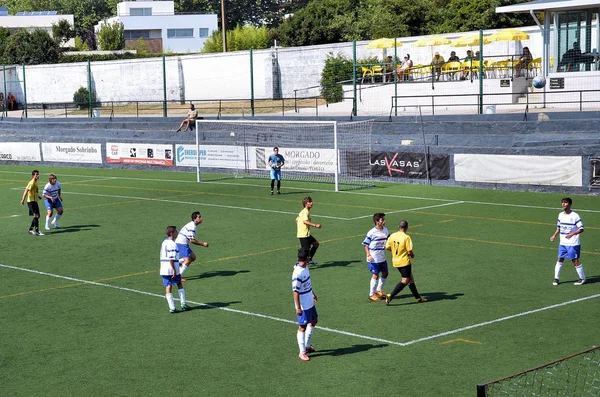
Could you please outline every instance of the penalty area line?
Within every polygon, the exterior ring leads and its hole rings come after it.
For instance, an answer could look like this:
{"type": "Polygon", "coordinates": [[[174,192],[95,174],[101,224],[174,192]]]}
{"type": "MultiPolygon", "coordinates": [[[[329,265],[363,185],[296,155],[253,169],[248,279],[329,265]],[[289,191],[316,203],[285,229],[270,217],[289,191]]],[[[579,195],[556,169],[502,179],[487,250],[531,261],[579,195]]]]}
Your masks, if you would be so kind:
{"type": "MultiPolygon", "coordinates": [[[[86,280],[46,272],[6,265],[0,263],[0,267],[14,270],[27,272],[50,277],[91,285],[115,289],[121,291],[130,292],[165,299],[165,295],[130,288],[117,286],[109,284],[86,280]]],[[[272,316],[241,310],[217,306],[189,300],[187,302],[195,305],[207,307],[233,313],[266,319],[289,324],[297,325],[297,322],[272,316]]],[[[393,345],[404,346],[404,343],[387,340],[358,334],[326,327],[319,326],[320,330],[372,341],[393,345]]]]}

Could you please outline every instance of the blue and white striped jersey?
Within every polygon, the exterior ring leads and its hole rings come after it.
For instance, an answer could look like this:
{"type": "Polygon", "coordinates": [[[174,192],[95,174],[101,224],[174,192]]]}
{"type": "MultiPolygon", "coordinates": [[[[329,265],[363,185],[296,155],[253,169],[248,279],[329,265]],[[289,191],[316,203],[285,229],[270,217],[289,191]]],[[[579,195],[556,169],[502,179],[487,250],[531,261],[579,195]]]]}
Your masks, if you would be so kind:
{"type": "Polygon", "coordinates": [[[43,196],[50,196],[54,198],[54,199],[58,199],[59,197],[59,191],[61,190],[61,186],[60,182],[56,181],[56,182],[53,186],[52,184],[48,182],[44,187],[43,192],[43,196]]]}
{"type": "Polygon", "coordinates": [[[193,220],[182,227],[175,241],[178,244],[189,245],[189,240],[194,239],[195,239],[196,233],[196,229],[197,225],[196,225],[193,220]]]}
{"type": "Polygon", "coordinates": [[[314,302],[311,282],[309,270],[307,266],[305,267],[296,264],[293,271],[292,278],[292,290],[298,292],[299,296],[300,305],[302,310],[308,310],[314,306],[314,302]]]}
{"type": "Polygon", "coordinates": [[[173,240],[169,239],[165,239],[161,245],[160,258],[160,275],[172,275],[172,269],[170,265],[170,260],[175,260],[175,265],[176,275],[180,274],[179,273],[179,252],[178,248],[176,244],[173,240]]]}
{"type": "Polygon", "coordinates": [[[571,210],[569,214],[567,214],[564,211],[559,214],[557,223],[557,227],[560,231],[560,245],[569,246],[576,246],[580,245],[580,238],[579,234],[575,235],[568,239],[565,236],[570,233],[579,229],[585,229],[581,219],[577,213],[571,210]]]}
{"type": "Polygon", "coordinates": [[[385,227],[381,230],[377,229],[377,227],[373,227],[367,234],[363,242],[363,245],[368,247],[372,257],[373,257],[373,263],[380,263],[386,261],[385,254],[385,248],[386,242],[390,234],[387,228],[385,227]]]}

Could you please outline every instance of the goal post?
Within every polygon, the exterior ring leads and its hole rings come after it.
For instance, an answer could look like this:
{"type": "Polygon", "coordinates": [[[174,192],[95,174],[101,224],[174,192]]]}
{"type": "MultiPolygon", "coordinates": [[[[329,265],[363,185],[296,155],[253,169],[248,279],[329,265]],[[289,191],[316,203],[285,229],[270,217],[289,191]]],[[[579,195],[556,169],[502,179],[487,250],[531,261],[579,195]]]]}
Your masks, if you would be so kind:
{"type": "Polygon", "coordinates": [[[477,385],[477,397],[514,396],[561,396],[568,397],[573,396],[590,397],[600,395],[600,345],[589,349],[532,369],[525,371],[491,382],[477,385]]]}
{"type": "Polygon", "coordinates": [[[372,121],[347,122],[329,121],[260,120],[196,120],[197,181],[204,180],[203,175],[209,173],[225,177],[248,178],[270,178],[268,158],[273,152],[274,147],[278,147],[285,161],[282,171],[282,178],[288,180],[329,183],[334,185],[335,191],[373,186],[369,164],[370,160],[372,121]]]}

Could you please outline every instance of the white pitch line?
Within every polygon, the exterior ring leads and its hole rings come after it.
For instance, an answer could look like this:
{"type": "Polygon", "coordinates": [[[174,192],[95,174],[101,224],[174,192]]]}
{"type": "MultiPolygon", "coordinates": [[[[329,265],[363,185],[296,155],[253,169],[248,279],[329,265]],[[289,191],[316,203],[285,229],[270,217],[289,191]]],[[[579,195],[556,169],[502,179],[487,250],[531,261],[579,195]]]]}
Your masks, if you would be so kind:
{"type": "MultiPolygon", "coordinates": [[[[386,215],[404,212],[415,211],[421,210],[441,207],[459,204],[465,203],[462,201],[457,201],[455,202],[447,203],[429,206],[415,208],[398,210],[394,211],[386,211],[386,215]]],[[[364,216],[360,216],[352,218],[348,218],[348,220],[354,220],[368,218],[372,217],[374,215],[366,215],[364,216]]]]}
{"type": "MultiPolygon", "coordinates": [[[[86,284],[110,288],[122,291],[130,292],[165,299],[164,295],[123,287],[81,279],[45,272],[1,264],[0,267],[42,275],[76,282],[86,284]]],[[[262,318],[289,324],[297,325],[297,322],[272,316],[251,312],[212,305],[204,303],[187,300],[191,304],[203,306],[228,312],[262,318]]],[[[343,331],[319,326],[319,329],[330,332],[349,336],[367,340],[375,341],[388,344],[403,346],[402,343],[343,331]]]]}
{"type": "Polygon", "coordinates": [[[561,307],[580,302],[600,297],[600,294],[596,294],[590,296],[569,301],[544,307],[527,311],[512,315],[468,326],[426,337],[416,339],[408,342],[405,342],[401,345],[405,346],[453,334],[472,329],[481,327],[524,316],[548,310],[561,307]]]}

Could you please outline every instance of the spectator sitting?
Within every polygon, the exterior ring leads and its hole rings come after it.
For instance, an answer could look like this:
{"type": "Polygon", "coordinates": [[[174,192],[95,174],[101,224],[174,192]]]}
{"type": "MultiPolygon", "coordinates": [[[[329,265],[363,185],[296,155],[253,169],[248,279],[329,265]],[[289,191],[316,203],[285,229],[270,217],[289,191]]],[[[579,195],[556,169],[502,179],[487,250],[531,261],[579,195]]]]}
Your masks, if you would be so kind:
{"type": "Polygon", "coordinates": [[[516,77],[520,77],[520,73],[522,69],[523,69],[527,70],[529,66],[533,59],[533,57],[531,53],[528,48],[529,47],[523,47],[523,52],[519,60],[515,65],[515,67],[516,77]]]}
{"type": "Polygon", "coordinates": [[[593,57],[582,54],[580,47],[578,42],[574,42],[572,48],[568,50],[564,53],[560,62],[558,65],[558,70],[568,72],[575,72],[580,70],[580,63],[589,63],[593,62],[593,57]]]}
{"type": "MultiPolygon", "coordinates": [[[[467,50],[467,55],[463,60],[463,62],[467,62],[472,63],[470,62],[474,60],[474,58],[471,50],[467,50]]],[[[465,80],[468,78],[470,66],[469,67],[469,68],[463,68],[461,79],[461,80],[465,80]]]]}
{"type": "Polygon", "coordinates": [[[439,81],[440,76],[442,67],[445,62],[443,57],[438,53],[440,52],[436,52],[431,62],[432,70],[432,76],[435,75],[438,77],[434,80],[439,81]]]}
{"type": "Polygon", "coordinates": [[[183,120],[176,132],[180,132],[184,126],[186,126],[185,127],[184,131],[188,131],[190,127],[190,123],[193,123],[197,118],[198,120],[198,112],[193,104],[190,104],[190,110],[188,111],[186,119],[183,120]]]}
{"type": "Polygon", "coordinates": [[[413,65],[412,59],[411,61],[410,58],[410,54],[406,54],[403,61],[401,65],[397,70],[398,80],[403,81],[407,81],[409,77],[410,73],[410,69],[413,65]]]}
{"type": "Polygon", "coordinates": [[[10,91],[7,96],[7,107],[9,111],[16,110],[16,107],[17,105],[15,96],[14,96],[10,91]]]}
{"type": "Polygon", "coordinates": [[[447,62],[460,62],[460,60],[458,56],[456,55],[455,51],[452,51],[450,56],[447,60],[447,62]]]}
{"type": "Polygon", "coordinates": [[[394,61],[392,56],[387,56],[385,62],[385,75],[390,77],[389,78],[385,80],[393,81],[393,76],[395,68],[394,61]]]}

